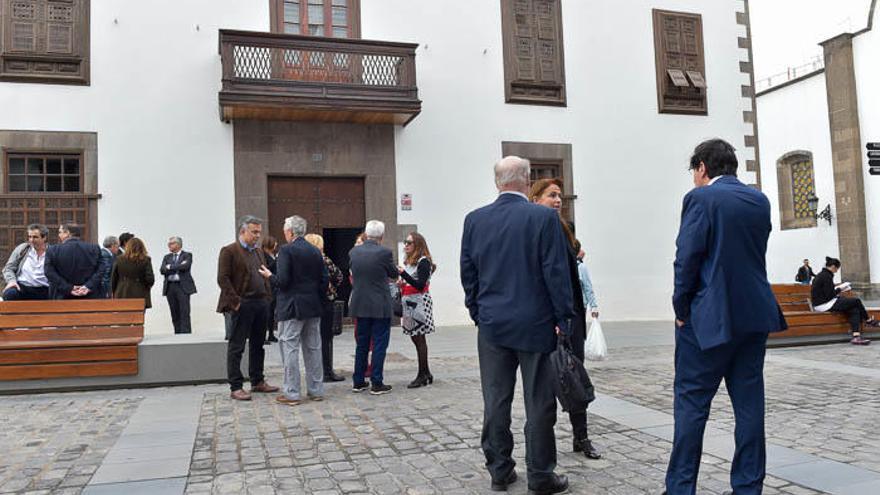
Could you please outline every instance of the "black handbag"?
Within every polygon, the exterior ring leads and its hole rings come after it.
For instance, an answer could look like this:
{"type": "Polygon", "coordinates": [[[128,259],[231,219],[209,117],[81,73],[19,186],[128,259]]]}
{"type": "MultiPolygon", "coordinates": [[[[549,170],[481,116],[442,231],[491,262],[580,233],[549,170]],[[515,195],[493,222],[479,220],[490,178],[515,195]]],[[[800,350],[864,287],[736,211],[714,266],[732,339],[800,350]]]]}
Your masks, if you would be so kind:
{"type": "Polygon", "coordinates": [[[550,359],[554,372],[554,392],[562,407],[565,412],[586,410],[588,404],[595,400],[595,390],[583,362],[574,355],[569,337],[560,335],[557,340],[557,349],[550,354],[550,359]]]}
{"type": "Polygon", "coordinates": [[[400,288],[396,283],[391,283],[393,284],[389,284],[389,289],[391,293],[392,303],[392,308],[394,316],[398,317],[402,317],[403,313],[402,296],[400,288]]]}
{"type": "Polygon", "coordinates": [[[344,316],[345,302],[337,300],[332,302],[332,334],[335,336],[341,335],[343,328],[343,320],[344,316]]]}

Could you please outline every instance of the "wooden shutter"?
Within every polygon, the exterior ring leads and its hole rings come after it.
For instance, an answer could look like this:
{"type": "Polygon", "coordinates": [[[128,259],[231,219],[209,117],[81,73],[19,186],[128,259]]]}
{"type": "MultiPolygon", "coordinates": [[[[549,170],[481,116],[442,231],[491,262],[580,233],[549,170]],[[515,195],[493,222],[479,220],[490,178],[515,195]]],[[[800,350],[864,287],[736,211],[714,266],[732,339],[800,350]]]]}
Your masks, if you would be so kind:
{"type": "Polygon", "coordinates": [[[707,88],[701,14],[696,14],[655,10],[653,11],[658,100],[659,112],[664,113],[702,115],[707,115],[707,88]]]}
{"type": "Polygon", "coordinates": [[[501,0],[505,77],[505,95],[507,103],[520,103],[564,106],[566,102],[561,9],[560,0],[501,0]]]}
{"type": "Polygon", "coordinates": [[[90,0],[0,0],[0,25],[4,34],[0,38],[0,81],[11,81],[80,84],[89,84],[89,26],[90,0]]]}

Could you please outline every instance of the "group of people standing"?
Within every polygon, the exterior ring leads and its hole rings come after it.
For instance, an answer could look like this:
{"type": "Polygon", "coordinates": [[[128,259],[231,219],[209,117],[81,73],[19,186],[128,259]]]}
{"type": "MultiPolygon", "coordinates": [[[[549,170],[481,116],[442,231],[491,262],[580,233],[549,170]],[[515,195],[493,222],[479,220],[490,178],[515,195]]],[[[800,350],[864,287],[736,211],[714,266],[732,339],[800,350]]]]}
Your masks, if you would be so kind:
{"type": "MultiPolygon", "coordinates": [[[[2,296],[5,301],[24,300],[125,298],[144,299],[146,309],[152,306],[150,293],[155,281],[152,261],[142,240],[130,233],[105,237],[102,247],[82,240],[82,227],[75,224],[60,224],[57,232],[59,244],[49,245],[49,227],[39,224],[27,225],[27,242],[18,245],[11,254],[3,270],[6,283],[2,296]]],[[[192,254],[182,251],[182,239],[173,236],[168,242],[169,251],[159,270],[164,277],[163,294],[169,301],[175,333],[191,333],[189,298],[196,290],[190,272],[192,254]]]]}
{"type": "MultiPolygon", "coordinates": [[[[306,400],[321,401],[324,397],[324,383],[344,380],[333,368],[332,338],[341,323],[338,296],[344,275],[323,251],[323,239],[318,234],[307,234],[307,221],[296,214],[284,220],[283,231],[287,243],[276,251],[277,243],[268,238],[261,243],[263,221],[253,215],[240,219],[238,240],[221,249],[218,262],[218,282],[220,293],[217,311],[226,314],[229,322],[227,368],[232,400],[251,400],[253,392],[270,393],[281,392],[275,399],[278,403],[295,406],[306,400]],[[281,388],[267,384],[264,373],[264,339],[271,334],[270,318],[277,322],[277,336],[283,369],[283,383],[281,388]],[[250,391],[244,390],[241,359],[247,342],[249,350],[250,391]],[[299,355],[303,360],[306,384],[303,388],[299,355]]],[[[432,383],[425,336],[434,331],[429,279],[435,268],[423,237],[412,232],[405,242],[405,266],[395,266],[391,250],[382,245],[385,229],[383,222],[370,220],[358,242],[349,253],[352,290],[349,302],[349,314],[355,321],[356,344],[352,391],[381,395],[389,393],[393,388],[384,381],[384,362],[389,340],[394,303],[389,284],[400,284],[403,330],[412,338],[419,357],[419,373],[409,387],[414,388],[432,383]]]]}

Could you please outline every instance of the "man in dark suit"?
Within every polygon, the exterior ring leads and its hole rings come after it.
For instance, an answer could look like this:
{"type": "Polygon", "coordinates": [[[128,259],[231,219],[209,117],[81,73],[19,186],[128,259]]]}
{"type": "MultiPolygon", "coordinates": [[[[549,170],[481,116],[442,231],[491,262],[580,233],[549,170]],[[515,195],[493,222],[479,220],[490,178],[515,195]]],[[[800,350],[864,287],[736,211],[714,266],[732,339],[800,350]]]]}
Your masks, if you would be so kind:
{"type": "Polygon", "coordinates": [[[287,405],[297,405],[302,403],[299,361],[300,346],[305,367],[307,396],[312,400],[323,400],[323,363],[321,349],[320,318],[329,283],[329,277],[320,251],[304,239],[308,225],[304,218],[295,215],[284,220],[283,233],[288,243],[279,251],[275,276],[267,267],[261,267],[261,275],[270,279],[277,290],[276,303],[276,316],[278,323],[278,337],[284,372],[283,393],[276,398],[277,402],[287,405]]]}
{"type": "Polygon", "coordinates": [[[251,392],[271,393],[280,390],[264,381],[264,360],[265,354],[263,349],[271,290],[269,281],[264,278],[260,272],[265,260],[259,241],[262,233],[262,222],[259,218],[247,215],[238,222],[238,240],[220,249],[218,263],[218,283],[220,290],[217,313],[230,313],[229,318],[231,325],[227,351],[227,370],[232,399],[246,401],[252,398],[251,394],[243,389],[243,377],[240,367],[246,341],[249,349],[249,376],[251,383],[251,392]]]}
{"type": "Polygon", "coordinates": [[[389,393],[393,387],[384,383],[383,366],[390,335],[390,321],[392,314],[392,303],[389,282],[396,280],[400,275],[394,263],[391,250],[381,245],[385,230],[385,223],[375,220],[366,223],[364,244],[353,248],[349,253],[351,274],[353,282],[349,310],[351,316],[357,319],[356,326],[357,340],[356,344],[355,367],[353,375],[353,392],[361,392],[369,388],[372,395],[379,395],[389,393]],[[365,376],[371,341],[373,342],[371,384],[366,383],[365,376]]]}
{"type": "Polygon", "coordinates": [[[191,334],[190,301],[190,296],[197,292],[190,270],[192,265],[192,254],[182,250],[182,240],[179,236],[169,237],[168,246],[170,253],[165,255],[160,268],[160,272],[165,278],[163,285],[163,295],[168,299],[175,334],[191,334]]]}
{"type": "Polygon", "coordinates": [[[50,284],[50,292],[55,299],[69,299],[100,298],[103,294],[103,275],[107,267],[98,245],[85,242],[80,239],[82,229],[79,225],[71,224],[62,224],[57,232],[62,243],[50,246],[47,252],[45,264],[45,271],[50,284]]]}
{"type": "Polygon", "coordinates": [[[787,326],[767,280],[765,256],[771,225],[769,201],[762,193],[736,179],[738,165],[734,148],[726,142],[716,139],[699,144],[690,162],[696,188],[685,196],[677,245],[673,302],[676,319],[674,402],[675,428],[673,446],[666,478],[666,490],[671,495],[694,494],[702,452],[702,440],[712,400],[723,377],[733,406],[736,424],[736,448],[731,468],[731,484],[736,495],[761,494],[765,472],[764,401],[763,367],[768,333],[784,330],[787,326]]]}
{"type": "Polygon", "coordinates": [[[511,430],[511,405],[515,388],[517,367],[521,370],[527,419],[526,438],[526,460],[530,493],[543,494],[559,493],[568,489],[568,478],[554,474],[556,455],[554,428],[556,420],[556,399],[553,392],[554,374],[548,356],[556,347],[557,333],[569,333],[569,321],[573,316],[573,295],[569,275],[567,242],[556,210],[530,203],[526,195],[529,189],[530,163],[518,157],[506,157],[495,165],[495,182],[500,194],[494,203],[471,212],[465,219],[461,250],[461,278],[471,318],[478,327],[478,350],[484,406],[482,447],[492,480],[490,489],[501,492],[518,479],[511,454],[514,446],[511,430]]]}
{"type": "Polygon", "coordinates": [[[106,236],[102,244],[101,254],[105,265],[105,270],[102,276],[102,293],[101,297],[109,299],[113,297],[111,283],[111,272],[116,259],[120,255],[119,246],[119,240],[114,236],[106,236]]]}

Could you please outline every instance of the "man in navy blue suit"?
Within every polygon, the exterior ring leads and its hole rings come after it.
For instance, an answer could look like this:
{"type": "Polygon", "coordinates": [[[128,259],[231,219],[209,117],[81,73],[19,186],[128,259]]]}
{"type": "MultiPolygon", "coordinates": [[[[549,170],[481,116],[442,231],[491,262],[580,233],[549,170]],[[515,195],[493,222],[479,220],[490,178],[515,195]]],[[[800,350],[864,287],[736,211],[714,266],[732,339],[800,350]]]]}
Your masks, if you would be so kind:
{"type": "Polygon", "coordinates": [[[61,244],[52,245],[48,249],[45,261],[45,272],[50,284],[50,292],[53,299],[71,299],[98,298],[102,297],[102,285],[103,275],[109,262],[101,254],[101,250],[99,246],[81,240],[82,227],[74,224],[62,224],[59,228],[58,233],[61,244]]]}
{"type": "Polygon", "coordinates": [[[784,330],[787,326],[767,280],[765,257],[771,225],[769,200],[762,193],[736,179],[738,165],[734,148],[725,141],[714,139],[700,144],[695,150],[690,164],[696,188],[685,196],[677,245],[673,302],[676,319],[674,402],[675,428],[673,446],[666,478],[666,488],[669,495],[694,494],[702,452],[702,440],[712,401],[723,377],[734,410],[736,447],[731,468],[731,484],[736,495],[761,494],[765,474],[764,397],[763,368],[768,333],[784,330]]]}
{"type": "Polygon", "coordinates": [[[465,219],[461,251],[461,278],[471,318],[478,327],[478,350],[484,406],[482,445],[493,491],[503,491],[517,479],[511,454],[514,446],[511,430],[511,405],[515,389],[517,368],[521,368],[527,421],[525,432],[529,493],[552,494],[568,490],[568,478],[554,474],[556,455],[554,428],[556,417],[556,402],[552,386],[554,375],[548,356],[556,347],[557,332],[568,333],[568,322],[573,316],[573,299],[567,263],[567,244],[558,215],[555,210],[530,203],[526,196],[529,187],[530,163],[518,157],[506,157],[495,165],[495,182],[500,194],[494,203],[471,212],[465,219]]]}

